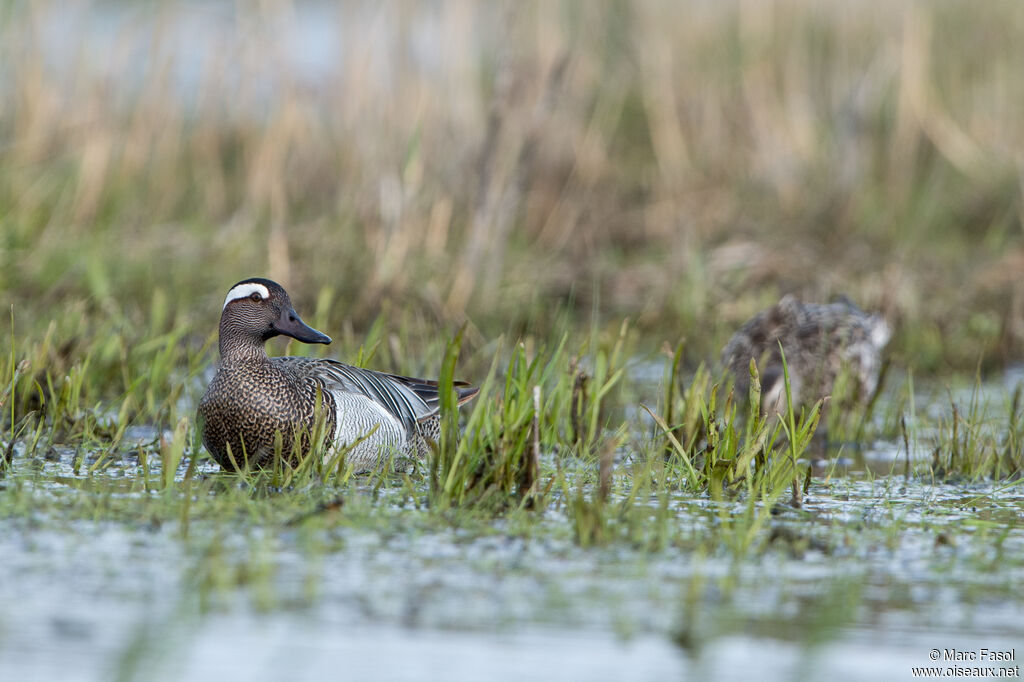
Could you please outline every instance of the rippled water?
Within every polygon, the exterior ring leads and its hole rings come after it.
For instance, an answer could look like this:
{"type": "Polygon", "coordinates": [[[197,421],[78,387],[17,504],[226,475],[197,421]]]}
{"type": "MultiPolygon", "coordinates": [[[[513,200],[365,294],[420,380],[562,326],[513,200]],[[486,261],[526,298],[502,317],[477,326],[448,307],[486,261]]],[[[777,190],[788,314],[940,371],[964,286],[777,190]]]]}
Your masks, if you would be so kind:
{"type": "MultiPolygon", "coordinates": [[[[910,665],[927,665],[931,647],[1012,647],[1024,636],[1020,585],[1024,584],[1024,492],[1018,487],[927,485],[895,478],[843,478],[813,485],[803,510],[784,510],[770,521],[773,541],[766,551],[743,556],[671,546],[656,552],[624,546],[581,550],[566,533],[565,511],[552,509],[528,537],[511,533],[499,519],[488,533],[418,528],[415,511],[385,510],[395,524],[384,531],[338,523],[307,533],[299,529],[275,532],[249,524],[228,536],[195,521],[187,542],[176,525],[55,519],[42,512],[6,519],[0,527],[0,680],[215,679],[521,679],[525,676],[572,680],[749,679],[755,661],[758,679],[909,679],[910,665]],[[264,555],[270,576],[204,604],[194,573],[201,555],[215,545],[227,562],[259,566],[264,555]]],[[[671,505],[684,537],[698,538],[720,520],[717,505],[679,495],[671,505]]],[[[55,498],[78,494],[67,458],[45,463],[38,485],[55,498]]],[[[105,475],[114,480],[132,474],[114,469],[105,475]]]]}

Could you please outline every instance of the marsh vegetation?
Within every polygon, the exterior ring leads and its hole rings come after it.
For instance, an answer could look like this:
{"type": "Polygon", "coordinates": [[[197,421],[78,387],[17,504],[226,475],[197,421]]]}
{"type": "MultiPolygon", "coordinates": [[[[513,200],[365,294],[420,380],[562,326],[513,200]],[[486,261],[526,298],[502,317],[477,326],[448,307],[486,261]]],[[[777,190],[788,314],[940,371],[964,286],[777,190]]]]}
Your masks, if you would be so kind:
{"type": "Polygon", "coordinates": [[[9,303],[0,369],[0,678],[207,679],[228,672],[256,679],[319,678],[339,669],[397,679],[512,677],[525,660],[567,679],[662,679],[685,672],[720,679],[747,675],[725,661],[756,657],[776,679],[907,676],[936,646],[1000,646],[1023,636],[1024,532],[1022,376],[1015,365],[1024,350],[1022,202],[1024,11],[1018,4],[804,3],[587,3],[490,5],[89,5],[5,5],[0,21],[0,285],[9,303]],[[318,354],[405,375],[473,378],[482,390],[458,422],[449,404],[436,453],[413,472],[353,476],[339,459],[225,475],[199,446],[194,410],[215,363],[217,318],[226,286],[255,274],[285,283],[305,321],[336,339],[329,348],[270,342],[272,354],[318,354]],[[894,325],[883,391],[868,406],[824,414],[829,439],[813,438],[818,412],[797,408],[775,421],[749,410],[715,363],[721,345],[743,320],[788,292],[816,301],[844,294],[894,325]]]}

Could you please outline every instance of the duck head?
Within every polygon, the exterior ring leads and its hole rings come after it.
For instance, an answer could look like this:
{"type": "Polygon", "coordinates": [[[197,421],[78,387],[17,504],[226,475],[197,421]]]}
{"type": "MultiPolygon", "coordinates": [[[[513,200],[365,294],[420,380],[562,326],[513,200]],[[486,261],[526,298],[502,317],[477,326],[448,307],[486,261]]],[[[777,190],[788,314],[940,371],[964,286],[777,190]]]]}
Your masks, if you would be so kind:
{"type": "Polygon", "coordinates": [[[262,349],[264,341],[279,335],[285,335],[305,343],[330,344],[332,338],[306,325],[295,311],[286,290],[274,281],[262,278],[251,278],[239,282],[231,287],[225,299],[220,322],[220,348],[222,356],[230,355],[236,348],[240,350],[257,346],[262,349]]]}

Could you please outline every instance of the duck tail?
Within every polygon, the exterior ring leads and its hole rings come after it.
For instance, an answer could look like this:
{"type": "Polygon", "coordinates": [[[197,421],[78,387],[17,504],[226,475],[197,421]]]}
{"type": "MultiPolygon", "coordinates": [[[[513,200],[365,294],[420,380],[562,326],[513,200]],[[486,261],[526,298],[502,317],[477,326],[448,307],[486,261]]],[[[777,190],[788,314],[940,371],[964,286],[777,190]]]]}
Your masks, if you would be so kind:
{"type": "Polygon", "coordinates": [[[467,382],[457,381],[454,383],[454,387],[457,397],[457,404],[461,406],[474,398],[478,394],[480,389],[477,387],[469,385],[467,382]]]}

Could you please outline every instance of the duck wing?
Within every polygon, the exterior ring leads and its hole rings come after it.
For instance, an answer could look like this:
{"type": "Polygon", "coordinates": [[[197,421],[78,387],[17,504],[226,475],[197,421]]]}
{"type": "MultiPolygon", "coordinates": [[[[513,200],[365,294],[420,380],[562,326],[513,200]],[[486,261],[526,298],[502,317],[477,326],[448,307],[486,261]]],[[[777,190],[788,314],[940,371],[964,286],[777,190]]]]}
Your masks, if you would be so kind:
{"type": "MultiPolygon", "coordinates": [[[[411,390],[432,409],[429,417],[437,413],[440,408],[440,390],[438,381],[403,376],[391,374],[374,372],[374,373],[398,383],[411,390]]],[[[454,381],[453,386],[456,393],[457,404],[461,405],[467,402],[477,395],[479,389],[464,381],[454,381]]]]}
{"type": "MultiPolygon", "coordinates": [[[[297,357],[279,357],[272,360],[284,366],[290,366],[300,371],[311,373],[325,383],[327,390],[347,392],[365,396],[378,404],[394,416],[408,429],[414,429],[417,423],[435,416],[440,411],[439,387],[436,381],[400,376],[357,367],[330,359],[317,359],[297,357]]],[[[479,390],[463,382],[454,382],[460,405],[475,396],[479,390]]]]}

